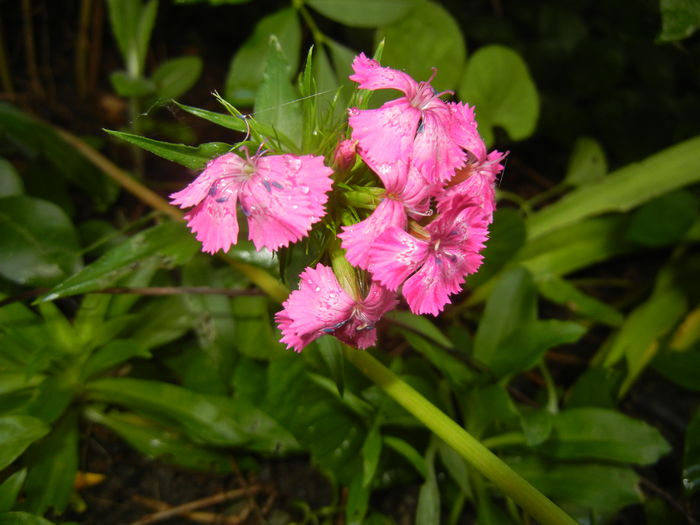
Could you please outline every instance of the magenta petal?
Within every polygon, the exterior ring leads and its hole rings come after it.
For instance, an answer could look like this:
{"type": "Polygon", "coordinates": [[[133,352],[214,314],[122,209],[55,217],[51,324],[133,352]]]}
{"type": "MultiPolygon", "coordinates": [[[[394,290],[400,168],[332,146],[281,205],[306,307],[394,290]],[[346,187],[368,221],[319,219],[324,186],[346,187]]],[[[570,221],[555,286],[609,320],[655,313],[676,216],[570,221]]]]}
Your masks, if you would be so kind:
{"type": "Polygon", "coordinates": [[[336,337],[347,344],[363,349],[373,346],[376,342],[377,336],[375,325],[384,314],[395,307],[398,301],[396,293],[390,291],[377,282],[373,282],[365,299],[355,307],[351,320],[333,333],[336,337]]]}
{"type": "Polygon", "coordinates": [[[249,229],[249,236],[258,250],[265,247],[273,251],[305,237],[314,223],[319,221],[325,213],[324,205],[328,198],[327,193],[332,185],[331,175],[333,171],[323,164],[323,158],[309,155],[299,157],[292,155],[277,155],[257,158],[255,172],[243,185],[240,195],[241,206],[248,217],[249,229]]]}
{"type": "Polygon", "coordinates": [[[423,112],[422,129],[416,136],[412,156],[413,163],[429,184],[438,184],[449,180],[454,174],[455,170],[463,165],[466,159],[466,155],[460,146],[452,139],[452,116],[446,104],[436,100],[442,104],[433,103],[433,108],[423,112]]]}
{"type": "Polygon", "coordinates": [[[281,341],[299,352],[305,346],[326,333],[331,333],[350,318],[355,303],[340,285],[331,268],[320,264],[313,268],[307,268],[300,276],[299,288],[291,293],[287,300],[283,304],[283,310],[277,313],[275,318],[283,335],[281,341]]]}
{"type": "Polygon", "coordinates": [[[428,314],[437,315],[449,301],[449,296],[459,291],[464,278],[459,262],[435,256],[430,256],[416,273],[407,279],[402,288],[402,293],[412,311],[417,314],[428,314]]]}
{"type": "Polygon", "coordinates": [[[364,269],[369,269],[369,258],[374,240],[389,227],[394,226],[405,229],[407,221],[403,205],[395,200],[384,198],[368,218],[358,223],[343,227],[343,232],[337,235],[342,241],[341,247],[346,250],[346,258],[352,265],[364,269]]]}
{"type": "Polygon", "coordinates": [[[228,183],[228,181],[225,177],[235,173],[239,173],[244,163],[243,159],[232,153],[228,153],[214,159],[209,162],[203,172],[191,183],[187,187],[180,191],[170,195],[171,203],[182,208],[186,208],[197,205],[208,195],[221,192],[228,183]]]}
{"type": "Polygon", "coordinates": [[[418,239],[399,228],[393,227],[388,229],[376,239],[370,254],[369,266],[375,279],[391,290],[396,290],[406,278],[422,264],[428,253],[429,245],[426,241],[418,239]]]}
{"type": "Polygon", "coordinates": [[[359,83],[359,88],[371,90],[384,89],[398,89],[411,98],[415,92],[417,82],[404,72],[398,71],[387,67],[383,67],[375,60],[367,57],[362,53],[354,59],[352,66],[355,73],[348,78],[359,83]]]}
{"type": "Polygon", "coordinates": [[[239,228],[236,214],[235,199],[222,203],[217,202],[215,198],[208,197],[185,215],[188,225],[202,245],[202,251],[210,253],[214,253],[220,249],[226,252],[237,240],[239,228]]]}
{"type": "Polygon", "coordinates": [[[383,164],[393,165],[401,160],[407,161],[413,146],[413,142],[421,115],[421,111],[410,105],[406,98],[403,97],[386,103],[380,108],[372,110],[364,110],[350,109],[349,123],[352,128],[352,138],[358,142],[358,151],[369,167],[378,173],[391,169],[383,164]]]}
{"type": "Polygon", "coordinates": [[[480,161],[486,157],[486,146],[478,132],[477,127],[477,123],[474,116],[474,108],[462,103],[448,103],[447,105],[452,113],[454,123],[452,127],[451,132],[454,141],[461,147],[470,153],[475,160],[480,161]]]}

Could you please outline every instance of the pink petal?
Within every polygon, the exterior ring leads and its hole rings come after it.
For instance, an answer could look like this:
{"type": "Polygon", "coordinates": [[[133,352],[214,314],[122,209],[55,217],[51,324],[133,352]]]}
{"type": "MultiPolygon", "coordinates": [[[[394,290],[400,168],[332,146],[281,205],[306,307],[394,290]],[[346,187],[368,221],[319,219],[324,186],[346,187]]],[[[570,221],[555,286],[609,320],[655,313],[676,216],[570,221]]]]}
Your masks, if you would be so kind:
{"type": "Polygon", "coordinates": [[[359,83],[359,88],[371,90],[384,89],[396,89],[401,91],[411,99],[415,91],[417,84],[415,80],[405,73],[387,67],[383,67],[375,60],[367,57],[362,53],[354,59],[352,66],[355,73],[348,78],[359,83]]]}
{"type": "Polygon", "coordinates": [[[431,255],[417,272],[407,279],[402,288],[402,293],[412,311],[417,314],[427,314],[437,315],[449,301],[449,296],[460,291],[464,277],[461,266],[457,260],[453,261],[446,257],[440,257],[431,255]]]}
{"type": "Polygon", "coordinates": [[[390,290],[396,290],[406,278],[420,266],[428,255],[429,243],[416,238],[399,228],[393,227],[388,229],[377,238],[370,254],[369,264],[374,278],[390,290]]]}
{"type": "Polygon", "coordinates": [[[237,240],[239,228],[237,219],[235,198],[222,203],[211,197],[206,197],[203,201],[185,215],[188,225],[203,246],[201,250],[212,254],[220,249],[226,252],[237,240]]]}
{"type": "Polygon", "coordinates": [[[377,173],[385,172],[392,167],[381,166],[385,164],[392,165],[401,160],[407,161],[412,149],[415,135],[421,115],[421,111],[410,105],[407,99],[403,97],[386,103],[378,109],[370,110],[364,110],[350,109],[349,123],[352,128],[352,138],[358,142],[358,151],[369,167],[377,173]]]}
{"type": "Polygon", "coordinates": [[[452,113],[454,123],[452,127],[451,132],[453,139],[457,144],[470,153],[478,162],[486,158],[486,147],[477,129],[477,123],[474,114],[474,108],[459,102],[457,103],[448,103],[447,105],[452,113]]]}
{"type": "Polygon", "coordinates": [[[178,205],[182,208],[186,208],[197,205],[208,195],[221,191],[220,184],[225,185],[228,179],[220,180],[223,178],[240,173],[242,167],[245,161],[238,156],[232,153],[227,153],[210,161],[202,173],[191,183],[187,187],[180,191],[170,195],[172,205],[178,205]]]}
{"type": "Polygon", "coordinates": [[[265,246],[272,251],[299,240],[307,235],[313,224],[319,221],[325,213],[324,205],[328,198],[327,193],[332,185],[331,175],[333,171],[323,164],[323,158],[309,155],[299,157],[292,155],[263,156],[256,160],[255,173],[243,184],[240,195],[241,206],[248,217],[249,236],[258,250],[265,246]]]}
{"type": "Polygon", "coordinates": [[[454,174],[455,170],[463,165],[466,159],[466,155],[458,143],[453,140],[452,133],[453,119],[450,111],[445,103],[436,99],[432,108],[423,112],[422,121],[422,128],[416,135],[412,155],[412,160],[418,170],[429,184],[437,184],[449,180],[454,174]]]}
{"type": "Polygon", "coordinates": [[[391,292],[377,282],[373,282],[367,295],[363,301],[355,307],[351,320],[333,333],[336,337],[347,344],[363,349],[373,346],[376,342],[377,336],[375,325],[384,314],[395,307],[398,301],[395,292],[391,292]]]}
{"type": "Polygon", "coordinates": [[[407,222],[403,204],[393,199],[384,198],[368,218],[355,224],[343,227],[343,232],[337,235],[342,241],[341,247],[346,250],[346,258],[352,265],[364,269],[369,269],[369,257],[375,239],[389,227],[394,226],[405,229],[407,222]]]}
{"type": "Polygon", "coordinates": [[[291,293],[287,300],[283,304],[283,310],[277,313],[275,318],[283,335],[281,341],[299,352],[305,346],[322,335],[333,332],[345,324],[351,316],[355,302],[340,285],[331,268],[319,264],[314,268],[307,268],[300,276],[299,288],[291,293]]]}

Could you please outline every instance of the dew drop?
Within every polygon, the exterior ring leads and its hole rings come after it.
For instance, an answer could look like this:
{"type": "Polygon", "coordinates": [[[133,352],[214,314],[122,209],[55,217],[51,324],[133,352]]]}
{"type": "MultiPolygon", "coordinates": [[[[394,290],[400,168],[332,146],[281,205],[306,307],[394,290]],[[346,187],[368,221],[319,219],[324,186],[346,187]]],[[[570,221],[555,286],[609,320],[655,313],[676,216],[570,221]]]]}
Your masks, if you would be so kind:
{"type": "Polygon", "coordinates": [[[320,286],[316,286],[314,290],[317,292],[320,292],[321,291],[321,287],[320,286]]]}
{"type": "Polygon", "coordinates": [[[300,189],[303,194],[308,194],[310,192],[310,188],[307,186],[301,186],[300,189]]]}

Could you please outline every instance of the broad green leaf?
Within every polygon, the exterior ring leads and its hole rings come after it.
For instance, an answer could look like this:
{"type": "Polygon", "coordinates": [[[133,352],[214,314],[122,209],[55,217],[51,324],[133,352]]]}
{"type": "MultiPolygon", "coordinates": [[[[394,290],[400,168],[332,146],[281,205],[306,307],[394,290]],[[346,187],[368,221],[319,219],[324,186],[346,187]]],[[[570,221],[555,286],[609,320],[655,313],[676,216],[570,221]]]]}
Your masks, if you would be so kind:
{"type": "Polygon", "coordinates": [[[675,244],[682,240],[686,233],[698,218],[699,201],[689,190],[678,190],[663,195],[648,202],[633,212],[631,220],[626,233],[626,238],[630,241],[646,246],[655,247],[675,244]]]}
{"type": "Polygon", "coordinates": [[[115,91],[119,96],[126,97],[142,97],[155,92],[156,88],[155,84],[149,79],[141,77],[132,77],[127,72],[121,71],[114,71],[110,76],[110,81],[115,91]]]}
{"type": "Polygon", "coordinates": [[[483,435],[491,428],[505,424],[517,423],[519,415],[505,387],[497,383],[492,383],[474,388],[466,400],[466,410],[469,415],[467,430],[479,439],[483,435]]]}
{"type": "Polygon", "coordinates": [[[24,482],[26,478],[27,470],[24,468],[8,476],[0,485],[0,516],[5,512],[9,511],[14,505],[24,482]]]}
{"type": "Polygon", "coordinates": [[[4,512],[0,513],[0,525],[54,525],[53,523],[37,515],[25,512],[15,511],[17,512],[4,512]]]}
{"type": "Polygon", "coordinates": [[[196,321],[186,303],[184,298],[180,295],[171,296],[148,302],[144,307],[139,309],[135,312],[131,326],[124,331],[124,335],[130,339],[137,341],[141,346],[147,350],[169,343],[179,338],[192,329],[196,321]]]}
{"type": "Polygon", "coordinates": [[[66,507],[73,491],[74,482],[78,467],[78,435],[77,414],[69,411],[52,430],[50,435],[35,445],[27,452],[25,462],[28,468],[28,475],[25,485],[26,509],[37,514],[42,514],[49,509],[53,509],[60,514],[66,507]]]}
{"type": "Polygon", "coordinates": [[[10,280],[24,285],[39,286],[51,285],[79,270],[82,264],[76,231],[69,219],[59,207],[49,202],[21,195],[0,198],[0,228],[4,234],[0,237],[0,275],[10,280]]]}
{"type": "Polygon", "coordinates": [[[34,188],[34,192],[44,190],[46,186],[52,188],[43,197],[51,201],[56,193],[63,192],[68,199],[71,188],[66,186],[66,181],[84,191],[98,211],[104,211],[112,204],[119,194],[119,186],[89,162],[82,154],[66,143],[51,126],[35,119],[11,105],[0,102],[0,133],[7,149],[15,150],[32,163],[31,168],[22,174],[25,178],[30,172],[37,176],[39,188],[34,188]]]}
{"type": "Polygon", "coordinates": [[[270,48],[269,41],[271,34],[276,36],[289,66],[288,75],[292,75],[298,68],[301,45],[301,29],[296,9],[289,7],[277,11],[262,18],[257,24],[252,34],[238,50],[231,61],[225,85],[225,98],[234,104],[245,106],[250,106],[255,99],[257,90],[262,82],[270,48]]]}
{"type": "Polygon", "coordinates": [[[549,437],[552,431],[552,415],[544,409],[526,411],[521,409],[520,418],[520,422],[527,445],[531,447],[541,444],[549,437]]]}
{"type": "Polygon", "coordinates": [[[2,395],[22,390],[31,388],[39,384],[44,377],[40,375],[29,375],[25,372],[4,372],[4,371],[0,373],[0,395],[2,395]]]}
{"type": "Polygon", "coordinates": [[[351,27],[365,27],[370,28],[383,26],[395,22],[409,13],[417,4],[416,0],[307,0],[309,5],[323,15],[335,21],[351,27]]]}
{"type": "Polygon", "coordinates": [[[436,70],[435,79],[431,82],[437,91],[452,90],[456,88],[464,66],[466,55],[466,45],[458,23],[446,9],[437,3],[428,1],[417,3],[408,15],[378,30],[375,36],[376,41],[385,40],[385,46],[382,57],[382,64],[406,72],[417,80],[428,80],[436,70]],[[415,45],[419,42],[430,42],[430,45],[415,45]]]}
{"type": "Polygon", "coordinates": [[[661,33],[657,38],[663,42],[668,42],[680,40],[691,36],[700,26],[700,2],[697,0],[659,0],[662,23],[661,33]]]}
{"type": "Polygon", "coordinates": [[[115,413],[105,414],[89,407],[85,413],[91,421],[103,425],[116,433],[137,450],[148,457],[181,466],[186,468],[209,472],[213,471],[222,474],[231,472],[232,464],[228,455],[195,444],[182,437],[176,432],[164,428],[148,420],[129,413],[115,413]]]}
{"type": "Polygon", "coordinates": [[[20,195],[24,193],[24,187],[21,179],[11,163],[0,156],[0,197],[4,197],[16,195],[20,195]]]}
{"type": "Polygon", "coordinates": [[[344,363],[345,361],[340,343],[335,337],[329,336],[323,336],[317,340],[318,352],[326,365],[336,386],[339,396],[343,398],[345,381],[344,372],[344,363]]]}
{"type": "Polygon", "coordinates": [[[554,302],[564,306],[574,313],[613,327],[620,326],[624,319],[623,315],[610,305],[584,293],[579,290],[572,284],[568,281],[553,275],[547,275],[537,280],[537,286],[542,296],[554,302]]]}
{"type": "Polygon", "coordinates": [[[182,222],[166,222],[135,235],[121,245],[112,249],[96,261],[57,285],[46,295],[42,297],[40,301],[49,301],[66,296],[85,293],[102,289],[113,284],[118,279],[129,273],[134,271],[134,264],[150,256],[157,254],[177,260],[185,260],[195,253],[199,246],[182,222]]]}
{"type": "Polygon", "coordinates": [[[506,463],[542,492],[559,503],[588,507],[598,510],[616,510],[626,506],[641,502],[641,493],[638,488],[639,476],[630,468],[590,463],[551,463],[542,461],[532,457],[520,457],[516,458],[507,458],[506,463]]]}
{"type": "Polygon", "coordinates": [[[614,380],[613,371],[599,367],[591,367],[587,369],[576,381],[567,394],[565,402],[567,408],[594,407],[613,409],[615,408],[615,402],[613,398],[613,387],[614,380]]]}
{"type": "Polygon", "coordinates": [[[209,121],[225,128],[237,131],[244,132],[247,130],[245,122],[243,118],[237,117],[229,114],[225,114],[206,110],[182,104],[176,101],[173,101],[177,106],[185,111],[198,117],[209,121]]]}
{"type": "Polygon", "coordinates": [[[685,489],[688,494],[694,494],[700,487],[700,409],[694,415],[689,423],[686,431],[683,461],[683,484],[685,489]]]}
{"type": "Polygon", "coordinates": [[[203,64],[201,58],[194,56],[184,56],[165,61],[155,70],[151,77],[152,82],[155,83],[156,93],[161,103],[182,95],[188,91],[196,82],[201,75],[203,64]]]}
{"type": "Polygon", "coordinates": [[[696,137],[680,143],[648,157],[640,162],[631,164],[615,171],[596,184],[588,185],[571,192],[555,203],[530,216],[527,222],[528,237],[534,239],[554,230],[580,222],[586,218],[613,211],[625,212],[655,197],[690,184],[700,181],[700,137],[696,137]]]}
{"type": "Polygon", "coordinates": [[[577,139],[572,153],[570,158],[565,177],[564,182],[574,186],[583,186],[600,181],[604,177],[607,172],[607,164],[605,154],[600,144],[595,139],[588,137],[582,137],[577,139]]]}
{"type": "Polygon", "coordinates": [[[254,113],[257,120],[272,127],[277,131],[292,140],[298,147],[301,143],[302,129],[302,121],[297,92],[289,79],[290,73],[288,63],[279,41],[275,36],[271,36],[269,41],[270,49],[267,56],[267,61],[261,85],[255,97],[254,113]]]}
{"type": "Polygon", "coordinates": [[[255,407],[242,399],[200,394],[177,386],[161,382],[126,378],[108,378],[89,383],[87,389],[90,396],[100,401],[117,404],[143,414],[179,429],[196,442],[218,446],[246,446],[254,450],[270,452],[275,451],[283,451],[296,448],[296,441],[271,418],[255,407]]]}
{"type": "Polygon", "coordinates": [[[88,378],[106,372],[130,359],[135,357],[150,358],[151,354],[138,341],[122,339],[117,339],[111,341],[94,352],[83,366],[83,377],[88,378]]]}
{"type": "MultiPolygon", "coordinates": [[[[268,310],[268,301],[266,297],[260,296],[239,296],[232,299],[231,304],[236,330],[234,345],[241,354],[260,359],[265,359],[273,357],[284,348],[282,344],[278,342],[279,335],[273,333],[271,322],[268,310]]],[[[230,347],[225,350],[230,351],[230,347]]]]}
{"type": "Polygon", "coordinates": [[[219,142],[204,143],[196,147],[165,142],[152,139],[129,133],[110,130],[103,130],[111,135],[144,149],[169,161],[175,162],[193,170],[202,170],[208,162],[214,158],[230,151],[231,145],[219,142]]]}
{"type": "Polygon", "coordinates": [[[513,140],[521,140],[530,136],[534,131],[538,119],[540,102],[536,87],[525,63],[518,53],[509,48],[498,45],[491,45],[478,49],[468,61],[458,92],[460,99],[476,108],[476,116],[479,123],[479,130],[487,144],[494,143],[493,127],[502,126],[513,140]]]}
{"type": "Polygon", "coordinates": [[[69,406],[75,394],[75,387],[65,375],[49,375],[36,389],[32,398],[29,403],[22,408],[22,413],[42,420],[47,423],[52,423],[61,417],[69,406]]]}
{"type": "Polygon", "coordinates": [[[30,444],[46,435],[49,431],[49,427],[41,420],[33,417],[18,415],[6,415],[0,417],[0,470],[4,469],[23,453],[30,444]]]}
{"type": "Polygon", "coordinates": [[[586,407],[562,411],[552,417],[552,433],[550,439],[537,449],[543,453],[553,457],[565,459],[596,459],[646,465],[654,463],[672,449],[657,429],[642,421],[633,419],[619,412],[595,407],[586,407]]]}
{"type": "Polygon", "coordinates": [[[512,337],[518,328],[534,321],[536,317],[535,303],[536,299],[536,291],[532,275],[522,267],[513,267],[501,276],[490,295],[475,337],[473,357],[485,364],[490,364],[498,353],[503,342],[512,337]]]}

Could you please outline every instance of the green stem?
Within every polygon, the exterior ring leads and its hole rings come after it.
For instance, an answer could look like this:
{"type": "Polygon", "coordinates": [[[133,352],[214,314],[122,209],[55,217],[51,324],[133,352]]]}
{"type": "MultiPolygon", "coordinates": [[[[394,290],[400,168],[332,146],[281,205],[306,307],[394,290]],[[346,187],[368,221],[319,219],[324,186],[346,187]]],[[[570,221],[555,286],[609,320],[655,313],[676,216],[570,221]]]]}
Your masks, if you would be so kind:
{"type": "Polygon", "coordinates": [[[389,395],[456,451],[484,476],[498,486],[505,495],[511,498],[543,525],[577,525],[576,521],[569,516],[462,428],[368,353],[345,347],[345,357],[384,390],[389,395]]]}

